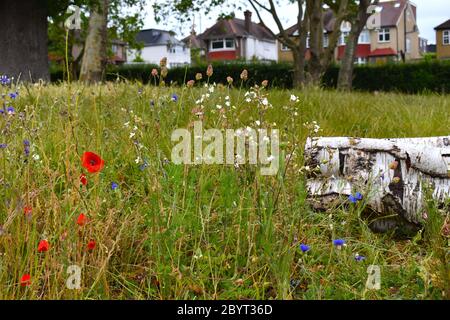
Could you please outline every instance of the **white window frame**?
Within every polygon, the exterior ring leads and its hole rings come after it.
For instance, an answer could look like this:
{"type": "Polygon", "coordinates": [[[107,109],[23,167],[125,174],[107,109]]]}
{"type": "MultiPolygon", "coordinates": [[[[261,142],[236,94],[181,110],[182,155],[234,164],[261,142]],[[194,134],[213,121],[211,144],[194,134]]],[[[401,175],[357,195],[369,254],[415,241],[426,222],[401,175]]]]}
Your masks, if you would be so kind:
{"type": "Polygon", "coordinates": [[[326,48],[328,47],[329,43],[329,37],[327,33],[324,33],[323,36],[323,47],[326,48]]]}
{"type": "Polygon", "coordinates": [[[407,36],[406,41],[406,50],[405,48],[406,53],[410,53],[411,51],[411,38],[410,40],[407,36]]]}
{"type": "Polygon", "coordinates": [[[339,44],[341,46],[346,45],[346,37],[348,37],[350,32],[348,31],[342,31],[339,37],[338,46],[339,44]]]}
{"type": "Polygon", "coordinates": [[[370,33],[368,29],[363,29],[360,34],[358,38],[358,44],[370,44],[370,33]],[[360,37],[363,35],[367,36],[366,37],[365,41],[361,41],[363,40],[365,40],[360,37]]]}
{"type": "Polygon", "coordinates": [[[382,29],[378,30],[378,42],[381,43],[386,43],[390,42],[390,28],[380,28],[382,29]],[[386,36],[388,35],[389,36],[389,40],[386,40],[386,36]],[[382,39],[381,41],[380,39],[380,35],[382,39]]]}
{"type": "Polygon", "coordinates": [[[226,51],[235,50],[235,42],[233,38],[217,38],[219,39],[214,39],[210,41],[210,51],[214,52],[219,51],[226,51]],[[213,42],[222,42],[223,46],[222,48],[213,48],[213,42]],[[232,41],[232,47],[227,47],[226,44],[227,41],[232,41]]]}
{"type": "Polygon", "coordinates": [[[445,45],[450,45],[450,30],[443,30],[442,35],[442,44],[445,45]]]}
{"type": "Polygon", "coordinates": [[[355,57],[354,62],[354,64],[361,65],[367,64],[367,60],[368,61],[366,57],[355,57]]]}

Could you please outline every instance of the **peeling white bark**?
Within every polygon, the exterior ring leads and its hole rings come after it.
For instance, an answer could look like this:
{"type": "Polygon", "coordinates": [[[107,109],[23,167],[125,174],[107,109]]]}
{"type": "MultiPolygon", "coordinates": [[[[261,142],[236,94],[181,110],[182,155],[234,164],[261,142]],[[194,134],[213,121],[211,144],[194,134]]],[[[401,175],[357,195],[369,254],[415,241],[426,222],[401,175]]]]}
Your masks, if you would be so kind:
{"type": "Polygon", "coordinates": [[[423,212],[422,208],[424,183],[430,184],[433,191],[433,197],[443,203],[445,199],[450,197],[450,136],[443,137],[386,139],[377,139],[338,137],[307,138],[305,153],[306,165],[321,168],[316,176],[312,175],[307,184],[309,193],[316,200],[315,207],[324,209],[340,195],[349,195],[357,191],[365,194],[368,206],[372,211],[380,215],[393,214],[403,217],[410,223],[418,224],[423,212]],[[317,203],[317,197],[322,199],[317,203]]]}

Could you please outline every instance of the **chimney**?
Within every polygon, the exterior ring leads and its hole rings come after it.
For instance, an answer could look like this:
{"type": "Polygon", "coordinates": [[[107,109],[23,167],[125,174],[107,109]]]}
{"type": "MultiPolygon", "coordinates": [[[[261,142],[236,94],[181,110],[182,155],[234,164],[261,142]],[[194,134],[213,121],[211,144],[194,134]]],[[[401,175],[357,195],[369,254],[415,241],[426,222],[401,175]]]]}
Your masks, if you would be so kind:
{"type": "Polygon", "coordinates": [[[245,27],[246,31],[250,33],[251,23],[251,15],[252,15],[251,11],[247,10],[244,12],[245,20],[245,27]]]}

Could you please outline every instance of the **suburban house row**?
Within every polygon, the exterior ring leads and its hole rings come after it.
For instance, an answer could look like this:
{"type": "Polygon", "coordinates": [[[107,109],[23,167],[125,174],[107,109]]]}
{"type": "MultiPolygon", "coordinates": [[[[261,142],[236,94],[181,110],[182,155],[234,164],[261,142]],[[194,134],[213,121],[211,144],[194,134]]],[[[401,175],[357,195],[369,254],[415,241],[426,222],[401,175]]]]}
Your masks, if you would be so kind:
{"type": "MultiPolygon", "coordinates": [[[[169,67],[191,64],[194,51],[202,60],[213,61],[251,60],[289,62],[294,60],[291,50],[278,41],[273,32],[260,24],[253,21],[251,12],[247,10],[244,14],[245,19],[232,18],[218,20],[215,24],[198,35],[192,30],[190,36],[178,41],[174,32],[157,29],[149,29],[140,31],[135,39],[143,45],[142,50],[127,50],[124,43],[121,48],[115,43],[116,54],[118,63],[122,63],[125,55],[127,63],[159,63],[160,58],[164,56],[168,58],[169,67]]],[[[436,45],[428,45],[427,40],[420,37],[417,22],[417,6],[409,0],[396,0],[378,3],[381,23],[379,28],[370,30],[366,28],[361,32],[356,50],[355,63],[361,64],[372,63],[384,63],[388,61],[412,61],[421,59],[426,52],[436,52],[437,59],[450,59],[450,19],[436,27],[436,45]]],[[[345,42],[350,30],[350,25],[347,21],[341,24],[341,33],[334,55],[335,61],[339,63],[343,56],[345,49],[345,42]]],[[[335,18],[332,11],[328,9],[323,16],[323,46],[327,47],[329,34],[333,31],[335,18]]],[[[297,24],[285,30],[291,38],[298,41],[297,24]]],[[[307,48],[306,58],[310,55],[307,48]]]]}

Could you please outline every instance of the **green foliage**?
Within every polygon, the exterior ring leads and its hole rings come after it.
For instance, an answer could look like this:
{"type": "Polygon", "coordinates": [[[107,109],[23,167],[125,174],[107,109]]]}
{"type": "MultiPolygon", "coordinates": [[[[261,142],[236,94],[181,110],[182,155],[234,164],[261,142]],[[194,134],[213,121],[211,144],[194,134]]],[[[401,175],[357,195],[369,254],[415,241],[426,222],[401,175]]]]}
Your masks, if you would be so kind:
{"type": "MultiPolygon", "coordinates": [[[[450,63],[445,61],[426,61],[418,63],[393,63],[375,66],[371,65],[355,67],[353,85],[354,89],[362,91],[393,91],[409,93],[417,93],[426,91],[444,93],[450,92],[450,63]]],[[[260,84],[264,80],[269,80],[271,87],[292,88],[292,81],[293,69],[291,64],[283,63],[231,62],[233,63],[213,63],[214,72],[209,82],[226,84],[227,75],[234,79],[234,86],[238,85],[240,81],[240,74],[244,68],[249,71],[249,80],[246,85],[260,84]]],[[[114,80],[118,75],[131,80],[138,80],[144,83],[149,82],[151,68],[159,68],[154,65],[139,64],[137,65],[126,65],[118,67],[111,67],[108,71],[108,80],[114,80]]],[[[166,82],[181,84],[195,78],[195,74],[199,72],[205,77],[207,65],[200,64],[193,66],[170,68],[166,82]]],[[[336,86],[339,70],[339,66],[331,66],[323,76],[322,83],[324,87],[332,88],[336,86]]],[[[53,81],[61,79],[61,72],[53,71],[52,76],[53,81]]]]}
{"type": "MultiPolygon", "coordinates": [[[[417,93],[426,91],[447,93],[450,92],[450,62],[438,61],[429,62],[428,61],[417,63],[390,63],[382,65],[372,66],[371,65],[355,67],[353,83],[353,88],[357,90],[370,91],[395,91],[409,93],[417,93]]],[[[336,66],[329,69],[323,79],[324,85],[328,87],[335,87],[339,70],[336,66]]]]}
{"type": "MultiPolygon", "coordinates": [[[[66,10],[69,5],[76,5],[80,7],[82,21],[81,25],[82,29],[76,39],[72,30],[70,33],[68,43],[69,58],[72,63],[71,51],[74,44],[79,44],[82,48],[88,32],[89,21],[88,16],[89,10],[98,3],[98,0],[86,0],[64,1],[49,1],[48,6],[50,17],[48,29],[48,43],[49,53],[57,57],[65,58],[66,42],[66,30],[64,26],[64,21],[73,13],[67,13],[66,10]]],[[[127,42],[129,47],[135,49],[139,49],[143,46],[135,41],[135,36],[143,26],[142,13],[145,5],[145,0],[114,0],[109,2],[108,25],[108,47],[110,47],[111,40],[115,39],[127,42]],[[125,7],[134,7],[135,5],[138,9],[138,13],[133,14],[123,13],[125,7]]],[[[108,54],[112,57],[112,53],[109,49],[108,54]]]]}

